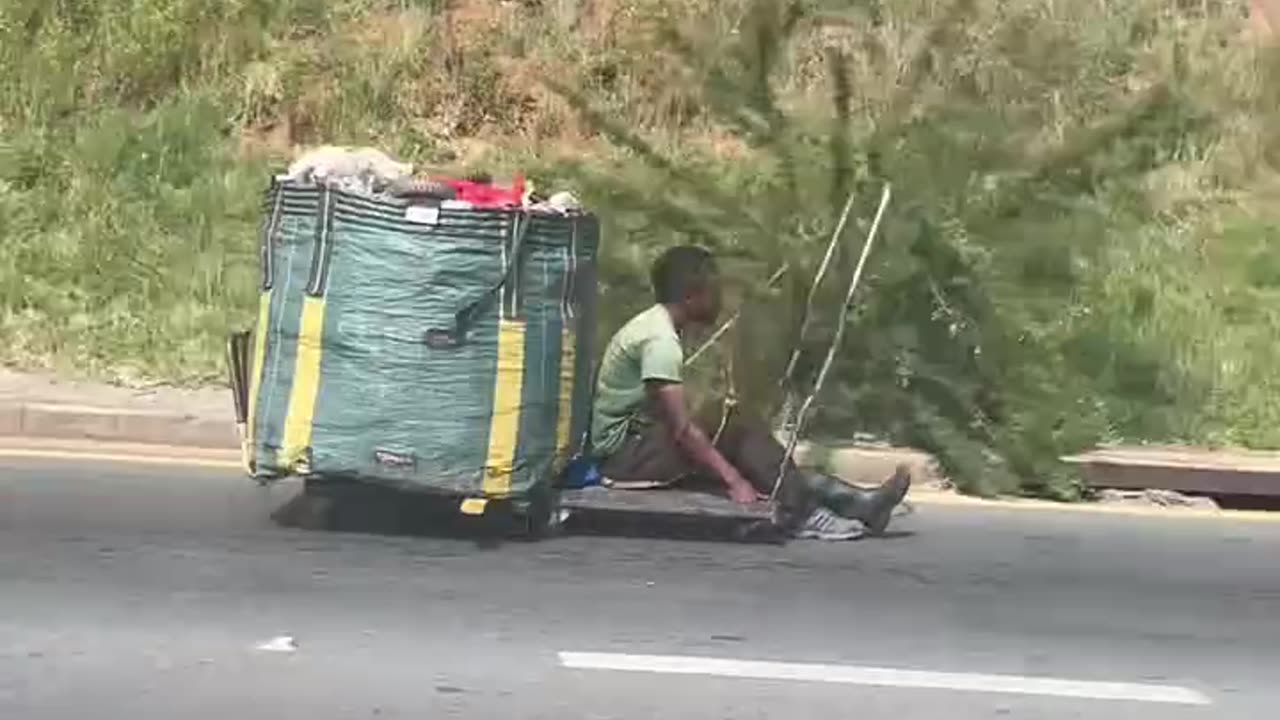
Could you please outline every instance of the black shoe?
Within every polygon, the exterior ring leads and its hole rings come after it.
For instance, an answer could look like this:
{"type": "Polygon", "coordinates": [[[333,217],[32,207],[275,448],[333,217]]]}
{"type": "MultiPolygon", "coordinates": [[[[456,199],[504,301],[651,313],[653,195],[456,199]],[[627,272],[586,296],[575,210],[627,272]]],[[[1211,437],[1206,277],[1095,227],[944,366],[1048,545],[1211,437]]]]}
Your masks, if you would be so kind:
{"type": "Polygon", "coordinates": [[[872,536],[882,535],[889,524],[894,510],[906,496],[911,484],[911,475],[908,465],[899,464],[890,478],[877,488],[869,489],[849,485],[840,492],[841,515],[859,520],[865,527],[867,535],[872,536]]]}

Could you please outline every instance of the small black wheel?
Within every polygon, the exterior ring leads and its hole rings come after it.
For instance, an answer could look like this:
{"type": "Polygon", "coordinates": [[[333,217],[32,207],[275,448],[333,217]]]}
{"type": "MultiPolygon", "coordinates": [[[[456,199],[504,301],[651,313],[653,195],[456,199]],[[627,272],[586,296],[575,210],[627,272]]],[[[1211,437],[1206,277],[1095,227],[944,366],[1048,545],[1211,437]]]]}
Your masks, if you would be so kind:
{"type": "Polygon", "coordinates": [[[774,523],[766,520],[759,520],[736,525],[733,532],[734,540],[738,542],[749,543],[775,544],[780,545],[785,544],[787,539],[787,533],[774,523]]]}
{"type": "Polygon", "coordinates": [[[513,506],[512,530],[523,539],[530,541],[536,541],[544,539],[550,535],[553,506],[550,493],[539,493],[532,496],[527,500],[513,506]]]}

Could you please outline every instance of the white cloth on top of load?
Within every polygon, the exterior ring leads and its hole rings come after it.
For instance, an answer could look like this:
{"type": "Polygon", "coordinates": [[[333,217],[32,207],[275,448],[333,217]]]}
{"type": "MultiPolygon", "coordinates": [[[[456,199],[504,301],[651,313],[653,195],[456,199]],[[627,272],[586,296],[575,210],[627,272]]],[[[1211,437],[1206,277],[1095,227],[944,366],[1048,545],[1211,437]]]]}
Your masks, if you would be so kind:
{"type": "Polygon", "coordinates": [[[382,151],[372,148],[355,148],[332,146],[323,146],[305,152],[291,164],[282,179],[289,181],[327,185],[349,191],[367,195],[381,195],[392,185],[405,182],[412,177],[414,166],[410,163],[398,162],[382,151]]]}
{"type": "Polygon", "coordinates": [[[567,216],[583,212],[582,204],[573,194],[567,191],[562,191],[554,194],[548,199],[536,202],[528,206],[531,212],[549,215],[567,216]]]}

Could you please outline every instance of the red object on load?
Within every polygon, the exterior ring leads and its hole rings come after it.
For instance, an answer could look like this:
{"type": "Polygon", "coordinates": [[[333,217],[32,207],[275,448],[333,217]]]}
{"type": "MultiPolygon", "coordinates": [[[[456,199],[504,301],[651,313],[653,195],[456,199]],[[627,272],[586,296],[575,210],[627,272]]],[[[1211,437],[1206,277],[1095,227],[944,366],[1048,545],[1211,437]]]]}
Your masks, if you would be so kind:
{"type": "Polygon", "coordinates": [[[465,180],[447,179],[439,180],[455,190],[455,200],[471,203],[474,207],[509,207],[522,205],[525,188],[525,182],[523,176],[517,176],[512,187],[506,188],[489,183],[484,183],[465,180]]]}

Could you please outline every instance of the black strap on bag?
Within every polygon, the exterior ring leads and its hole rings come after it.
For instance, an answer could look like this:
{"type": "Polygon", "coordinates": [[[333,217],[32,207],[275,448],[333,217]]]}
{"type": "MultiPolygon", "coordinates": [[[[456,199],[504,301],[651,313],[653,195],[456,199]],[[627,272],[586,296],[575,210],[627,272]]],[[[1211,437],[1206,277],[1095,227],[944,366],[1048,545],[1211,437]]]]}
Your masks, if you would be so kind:
{"type": "Polygon", "coordinates": [[[314,245],[308,283],[305,292],[312,297],[322,297],[327,290],[334,240],[332,232],[335,212],[334,191],[326,185],[322,190],[317,208],[317,220],[314,245]]]}
{"type": "Polygon", "coordinates": [[[260,236],[260,290],[265,291],[272,289],[274,282],[274,243],[279,230],[283,206],[284,192],[283,184],[276,178],[272,177],[269,194],[271,200],[271,209],[262,226],[260,236]]]}
{"type": "Polygon", "coordinates": [[[524,242],[533,218],[521,212],[516,216],[510,258],[498,282],[472,301],[468,303],[455,313],[453,328],[431,328],[424,334],[424,342],[433,349],[453,349],[465,344],[467,333],[484,311],[489,308],[494,298],[499,297],[518,275],[518,270],[521,264],[524,242]]]}

